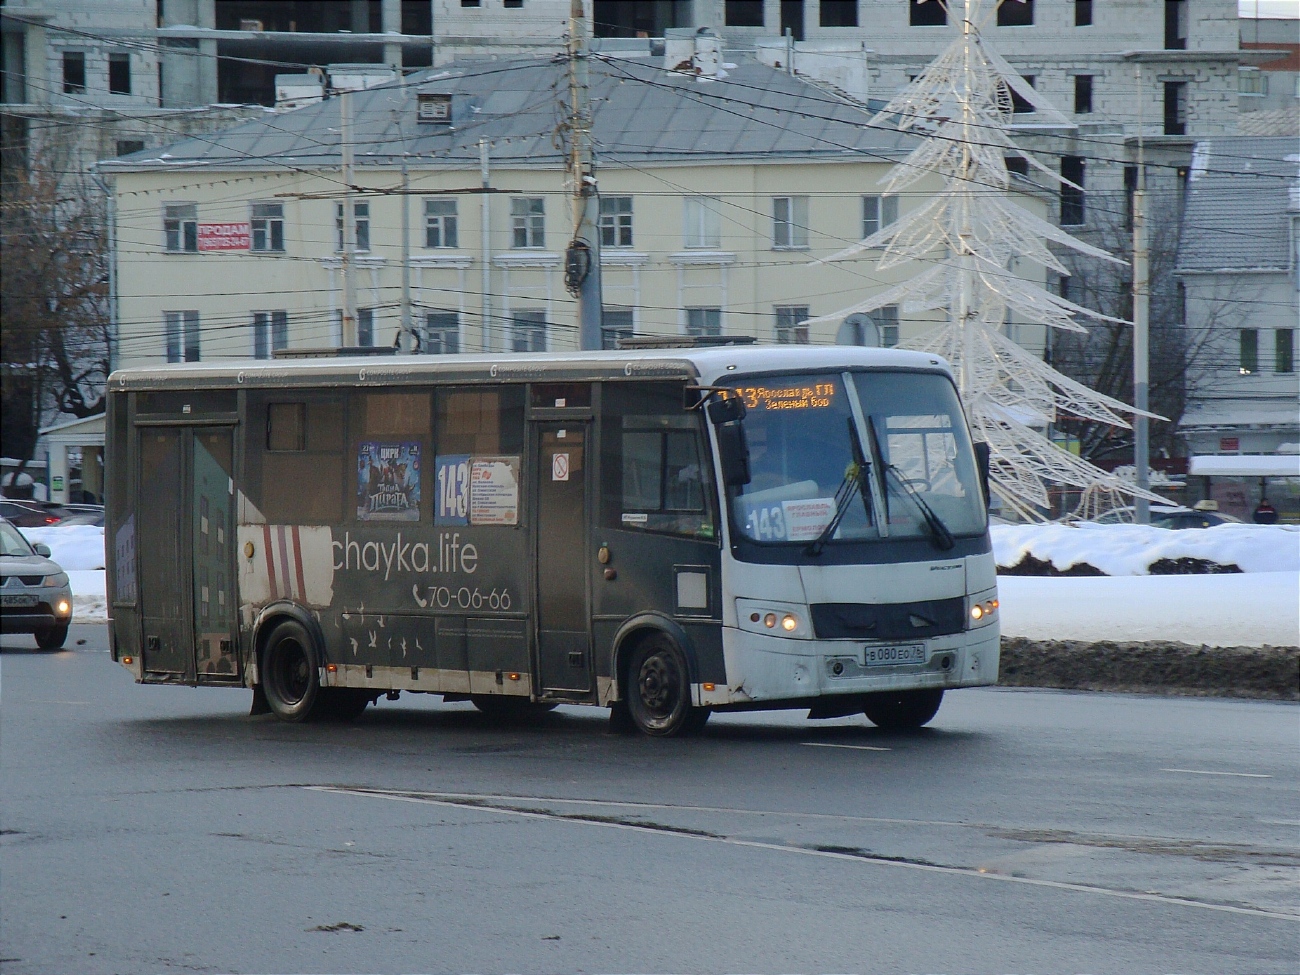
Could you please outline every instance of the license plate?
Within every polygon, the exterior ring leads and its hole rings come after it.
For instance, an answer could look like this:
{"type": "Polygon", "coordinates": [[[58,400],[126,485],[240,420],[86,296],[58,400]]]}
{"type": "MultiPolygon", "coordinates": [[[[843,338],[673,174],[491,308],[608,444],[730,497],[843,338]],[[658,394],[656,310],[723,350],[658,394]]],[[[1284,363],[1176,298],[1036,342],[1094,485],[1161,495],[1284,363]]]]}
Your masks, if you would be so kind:
{"type": "Polygon", "coordinates": [[[36,595],[24,594],[4,594],[0,596],[0,606],[7,607],[28,607],[35,606],[38,601],[36,595]]]}
{"type": "Polygon", "coordinates": [[[869,667],[890,665],[924,663],[926,659],[925,644],[916,644],[913,645],[867,647],[864,653],[864,666],[869,667]]]}

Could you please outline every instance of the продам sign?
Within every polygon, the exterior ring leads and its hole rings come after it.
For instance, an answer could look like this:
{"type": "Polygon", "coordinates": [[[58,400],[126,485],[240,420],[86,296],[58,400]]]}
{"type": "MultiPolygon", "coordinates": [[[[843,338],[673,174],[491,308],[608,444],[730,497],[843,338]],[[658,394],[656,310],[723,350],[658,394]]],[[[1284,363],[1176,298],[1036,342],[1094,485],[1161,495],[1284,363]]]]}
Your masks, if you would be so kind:
{"type": "Polygon", "coordinates": [[[198,251],[231,250],[248,250],[251,246],[251,229],[249,223],[222,223],[218,224],[198,224],[198,251]]]}

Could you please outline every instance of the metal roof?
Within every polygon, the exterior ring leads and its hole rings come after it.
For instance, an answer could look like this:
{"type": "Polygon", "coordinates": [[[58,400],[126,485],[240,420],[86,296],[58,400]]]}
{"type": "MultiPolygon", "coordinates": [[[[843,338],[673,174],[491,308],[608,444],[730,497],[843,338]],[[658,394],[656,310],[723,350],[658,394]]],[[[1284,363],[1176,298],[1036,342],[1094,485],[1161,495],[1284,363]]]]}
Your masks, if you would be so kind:
{"type": "MultiPolygon", "coordinates": [[[[808,159],[897,161],[916,144],[913,138],[886,127],[866,127],[872,114],[794,75],[730,53],[737,61],[716,81],[663,69],[661,58],[593,57],[589,70],[598,160],[607,167],[624,163],[808,159]]],[[[398,166],[404,151],[414,169],[478,167],[480,139],[490,141],[493,166],[563,167],[563,156],[556,143],[568,89],[568,63],[563,59],[524,58],[483,62],[459,62],[407,76],[400,81],[352,93],[355,166],[398,166]],[[452,96],[452,125],[417,122],[416,107],[418,94],[452,96]]],[[[161,149],[150,149],[100,164],[105,173],[192,169],[338,168],[340,164],[340,99],[336,97],[292,111],[273,113],[219,133],[188,138],[161,149]]]]}
{"type": "Polygon", "coordinates": [[[1197,143],[1193,154],[1176,273],[1286,269],[1290,268],[1290,220],[1300,214],[1300,145],[1295,138],[1218,138],[1197,143]]]}

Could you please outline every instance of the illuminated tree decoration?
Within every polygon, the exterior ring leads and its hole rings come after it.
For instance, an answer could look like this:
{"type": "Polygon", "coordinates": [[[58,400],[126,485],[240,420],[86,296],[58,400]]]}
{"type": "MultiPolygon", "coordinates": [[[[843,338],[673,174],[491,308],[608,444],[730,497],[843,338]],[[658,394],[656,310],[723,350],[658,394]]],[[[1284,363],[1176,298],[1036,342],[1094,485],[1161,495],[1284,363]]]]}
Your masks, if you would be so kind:
{"type": "Polygon", "coordinates": [[[936,174],[944,179],[943,189],[925,204],[825,260],[836,263],[882,247],[881,270],[914,261],[929,263],[929,269],[867,300],[808,322],[833,322],[895,304],[909,312],[946,311],[947,323],[905,344],[910,348],[943,355],[956,371],[975,439],[990,443],[992,489],[1007,508],[1030,520],[1041,520],[1049,505],[1046,481],[1086,490],[1100,485],[1119,493],[1163,500],[1057,447],[1040,431],[1060,416],[1086,418],[1126,428],[1134,408],[1069,379],[1007,337],[1003,326],[1012,312],[1029,322],[1070,331],[1087,331],[1077,317],[1124,323],[1069,301],[1011,271],[1020,260],[1063,275],[1070,273],[1047,246],[1049,242],[1120,265],[1124,262],[1074,237],[1012,201],[1006,156],[1018,156],[1057,183],[1082,191],[1015,145],[1007,134],[1013,119],[1012,93],[1032,106],[1040,123],[1069,128],[1073,125],[984,42],[980,29],[996,17],[997,0],[949,0],[921,0],[943,5],[961,33],[906,89],[889,102],[870,124],[888,123],[923,137],[917,148],[882,181],[885,194],[898,194],[936,174]]]}

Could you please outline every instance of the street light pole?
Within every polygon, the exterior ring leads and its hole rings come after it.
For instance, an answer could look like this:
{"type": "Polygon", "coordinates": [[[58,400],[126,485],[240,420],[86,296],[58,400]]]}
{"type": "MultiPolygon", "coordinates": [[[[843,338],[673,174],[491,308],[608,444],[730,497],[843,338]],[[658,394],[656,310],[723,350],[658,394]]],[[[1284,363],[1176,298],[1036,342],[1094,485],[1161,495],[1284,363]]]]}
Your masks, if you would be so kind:
{"type": "Polygon", "coordinates": [[[573,183],[573,237],[566,251],[565,275],[567,287],[577,300],[578,310],[579,346],[583,350],[601,349],[602,302],[599,227],[599,203],[591,138],[591,114],[588,69],[588,57],[584,0],[571,0],[568,49],[570,72],[569,173],[573,183]]]}

